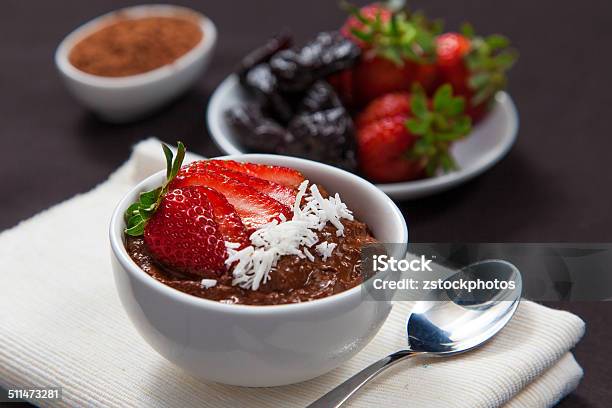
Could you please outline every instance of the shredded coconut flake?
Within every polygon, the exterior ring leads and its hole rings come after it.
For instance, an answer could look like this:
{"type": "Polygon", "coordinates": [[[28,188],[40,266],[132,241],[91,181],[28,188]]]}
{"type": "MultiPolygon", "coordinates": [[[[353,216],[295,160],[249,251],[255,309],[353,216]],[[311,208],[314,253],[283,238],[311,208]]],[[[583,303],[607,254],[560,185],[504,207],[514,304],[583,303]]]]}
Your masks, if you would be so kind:
{"type": "Polygon", "coordinates": [[[204,289],[208,289],[213,287],[216,286],[217,282],[217,280],[213,279],[202,279],[201,281],[201,285],[204,289]]]}
{"type": "MultiPolygon", "coordinates": [[[[309,181],[305,180],[299,187],[294,206],[292,219],[288,221],[282,213],[279,217],[280,221],[274,220],[252,233],[250,237],[251,245],[241,249],[238,243],[225,242],[228,255],[225,263],[228,267],[235,263],[232,284],[248,289],[256,290],[270,279],[270,272],[277,264],[280,257],[287,255],[294,255],[312,262],[316,259],[309,249],[319,242],[316,231],[321,231],[329,221],[336,229],[336,236],[344,236],[344,227],[340,219],[354,220],[352,213],[341,200],[338,194],[324,199],[316,185],[311,185],[308,190],[309,181]],[[301,207],[302,198],[306,203],[301,207]]],[[[329,257],[336,246],[334,243],[321,242],[314,248],[324,261],[329,257]]]]}
{"type": "Polygon", "coordinates": [[[330,257],[332,256],[332,251],[336,248],[337,244],[335,243],[331,243],[324,241],[317,245],[315,249],[318,254],[322,257],[323,261],[325,261],[330,257]]]}

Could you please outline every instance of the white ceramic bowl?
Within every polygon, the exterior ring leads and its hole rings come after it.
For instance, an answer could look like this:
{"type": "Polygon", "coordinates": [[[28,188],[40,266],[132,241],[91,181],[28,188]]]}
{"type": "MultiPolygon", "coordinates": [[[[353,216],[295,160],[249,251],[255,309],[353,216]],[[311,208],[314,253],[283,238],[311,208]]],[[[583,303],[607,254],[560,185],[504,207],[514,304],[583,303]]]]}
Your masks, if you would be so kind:
{"type": "MultiPolygon", "coordinates": [[[[371,340],[386,319],[391,307],[390,302],[367,300],[360,286],[329,297],[299,304],[266,306],[229,305],[188,295],[163,284],[149,276],[132,261],[124,247],[124,212],[140,193],[160,185],[166,176],[163,170],[141,182],[123,198],[115,210],[110,225],[110,237],[114,275],[117,289],[124,308],[143,338],[165,358],[200,378],[233,385],[250,386],[273,386],[289,384],[307,380],[328,372],[353,356],[371,340]]],[[[359,177],[339,169],[311,161],[291,157],[272,155],[240,155],[223,158],[292,167],[302,172],[313,182],[320,183],[331,192],[339,192],[343,200],[359,219],[367,223],[375,236],[381,242],[407,243],[408,233],[405,221],[399,209],[388,197],[373,185],[359,177]]],[[[397,250],[402,253],[405,247],[397,250]]]]}
{"type": "Polygon", "coordinates": [[[122,9],[103,15],[81,26],[64,38],[55,52],[55,62],[58,70],[68,89],[77,100],[106,120],[113,122],[124,122],[141,117],[168,102],[190,87],[201,75],[211,60],[217,37],[216,28],[212,21],[196,11],[182,7],[167,5],[143,5],[122,9]],[[73,46],[79,41],[116,17],[118,12],[127,17],[138,18],[153,16],[189,16],[198,22],[203,33],[203,38],[195,47],[172,63],[141,74],[123,77],[105,77],[89,74],[78,69],[69,62],[68,56],[73,46]]]}
{"type": "MultiPolygon", "coordinates": [[[[463,183],[477,176],[490,168],[505,156],[515,142],[518,130],[519,121],[516,108],[510,96],[506,92],[501,92],[496,95],[494,107],[485,119],[474,128],[469,137],[455,144],[452,149],[453,154],[459,166],[459,170],[432,178],[414,181],[382,184],[376,184],[379,188],[393,198],[398,199],[415,199],[444,191],[463,183]]],[[[243,90],[238,81],[236,75],[230,75],[219,86],[215,91],[208,106],[207,120],[211,136],[216,144],[224,153],[229,154],[249,153],[240,143],[233,130],[226,122],[224,112],[230,107],[243,103],[251,98],[247,92],[243,90]]]]}

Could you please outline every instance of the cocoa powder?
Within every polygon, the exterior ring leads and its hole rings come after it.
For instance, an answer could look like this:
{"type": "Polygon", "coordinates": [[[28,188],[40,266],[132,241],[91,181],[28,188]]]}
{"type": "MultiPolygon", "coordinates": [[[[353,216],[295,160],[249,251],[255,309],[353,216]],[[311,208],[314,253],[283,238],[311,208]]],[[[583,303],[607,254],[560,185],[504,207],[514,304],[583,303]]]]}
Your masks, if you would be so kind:
{"type": "Polygon", "coordinates": [[[133,19],[118,16],[115,20],[103,26],[80,41],[70,50],[69,61],[80,70],[95,75],[109,77],[119,77],[140,74],[171,63],[192,49],[202,40],[203,34],[198,24],[186,18],[168,17],[152,17],[133,19]]]}

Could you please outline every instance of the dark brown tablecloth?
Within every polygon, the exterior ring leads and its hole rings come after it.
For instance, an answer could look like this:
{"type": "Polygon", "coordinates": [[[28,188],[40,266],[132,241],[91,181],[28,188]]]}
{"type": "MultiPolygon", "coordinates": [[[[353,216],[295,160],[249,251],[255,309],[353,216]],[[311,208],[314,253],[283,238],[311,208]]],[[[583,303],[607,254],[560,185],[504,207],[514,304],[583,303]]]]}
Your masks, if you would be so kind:
{"type": "MultiPolygon", "coordinates": [[[[563,2],[548,0],[453,0],[414,1],[414,5],[447,20],[450,28],[468,19],[483,33],[501,32],[509,35],[521,52],[521,60],[512,73],[510,91],[520,111],[521,125],[517,145],[499,165],[478,179],[441,195],[413,202],[400,203],[410,227],[411,240],[425,242],[611,242],[612,176],[611,165],[612,135],[610,121],[612,113],[611,76],[612,4],[607,0],[563,2]]],[[[301,41],[318,31],[337,28],[343,17],[333,0],[283,1],[180,1],[205,13],[216,22],[220,34],[217,52],[212,65],[193,90],[158,114],[136,123],[119,126],[102,123],[71,99],[56,74],[52,56],[62,37],[84,21],[129,2],[123,1],[15,1],[3,1],[0,16],[0,139],[3,147],[0,162],[0,231],[60,201],[87,190],[103,180],[129,156],[131,144],[152,135],[170,142],[182,139],[191,150],[210,157],[219,153],[208,137],[204,114],[209,96],[219,82],[230,72],[242,55],[282,27],[289,27],[301,41]]],[[[612,403],[612,318],[612,303],[593,302],[551,305],[572,311],[587,321],[587,334],[574,353],[585,370],[585,378],[577,391],[561,403],[561,407],[609,407],[612,403]]]]}

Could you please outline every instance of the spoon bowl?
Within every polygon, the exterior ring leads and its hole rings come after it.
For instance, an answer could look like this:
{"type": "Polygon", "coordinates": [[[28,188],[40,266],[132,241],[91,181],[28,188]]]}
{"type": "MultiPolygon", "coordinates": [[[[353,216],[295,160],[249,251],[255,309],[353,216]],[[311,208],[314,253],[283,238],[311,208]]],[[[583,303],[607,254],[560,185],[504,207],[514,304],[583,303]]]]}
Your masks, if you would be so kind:
{"type": "Polygon", "coordinates": [[[448,281],[463,281],[469,284],[483,282],[482,289],[476,290],[431,290],[426,300],[417,302],[407,319],[407,349],[396,352],[372,364],[350,378],[307,407],[308,408],[338,408],[367,383],[391,366],[412,356],[428,356],[443,357],[461,353],[474,349],[494,337],[511,319],[519,305],[522,292],[522,281],[520,272],[515,266],[508,262],[500,260],[486,260],[467,266],[445,280],[448,281]],[[486,285],[488,281],[494,285],[486,285]]]}
{"type": "Polygon", "coordinates": [[[512,288],[471,291],[432,291],[432,300],[417,302],[407,320],[407,328],[408,346],[411,351],[415,351],[447,355],[464,352],[480,345],[490,339],[510,321],[519,304],[522,291],[522,282],[519,270],[509,262],[498,260],[486,260],[469,265],[447,279],[451,281],[461,280],[468,281],[496,281],[513,283],[512,288]]]}

